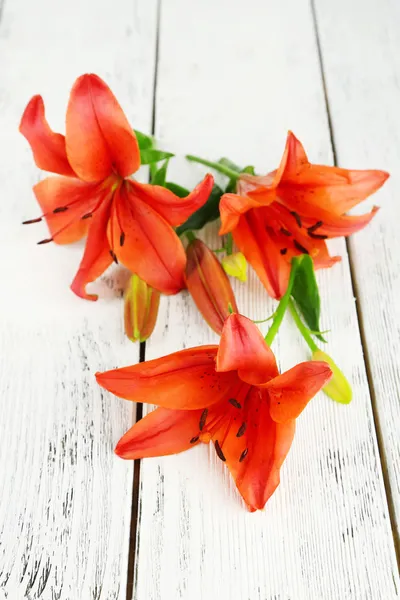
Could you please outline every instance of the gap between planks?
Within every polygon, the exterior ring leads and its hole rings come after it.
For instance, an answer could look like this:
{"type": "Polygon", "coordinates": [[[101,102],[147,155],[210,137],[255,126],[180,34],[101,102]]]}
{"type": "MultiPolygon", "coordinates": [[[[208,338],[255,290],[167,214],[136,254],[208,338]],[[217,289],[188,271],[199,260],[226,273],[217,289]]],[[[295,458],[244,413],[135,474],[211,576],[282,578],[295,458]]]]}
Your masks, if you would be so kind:
{"type": "MultiPolygon", "coordinates": [[[[369,351],[366,339],[364,323],[361,306],[359,300],[358,287],[351,246],[347,237],[345,240],[349,263],[351,285],[354,297],[361,342],[364,358],[367,379],[370,396],[373,419],[383,477],[385,492],[397,562],[400,569],[400,538],[396,526],[394,501],[389,479],[388,468],[384,450],[384,443],[377,405],[376,394],[372,375],[369,351]]],[[[321,47],[317,16],[315,8],[315,0],[310,0],[311,9],[316,41],[322,83],[330,138],[334,165],[338,166],[337,152],[330,105],[326,81],[324,65],[323,52],[321,47]]]]}
{"type": "MultiPolygon", "coordinates": [[[[134,472],[132,494],[132,501],[128,563],[127,585],[126,594],[126,600],[132,600],[134,591],[134,585],[136,578],[136,555],[139,544],[139,539],[140,533],[139,529],[140,517],[140,484],[141,460],[134,460],[134,472]]],[[[155,57],[154,64],[153,91],[151,129],[151,135],[155,136],[156,110],[156,101],[158,74],[159,58],[160,23],[161,13],[161,0],[157,0],[156,23],[155,57]]],[[[135,422],[141,421],[143,414],[143,403],[137,403],[136,408],[136,415],[135,422]]],[[[144,362],[146,353],[146,342],[141,342],[139,362],[144,362]]],[[[1,4],[0,6],[0,16],[1,14],[1,4]]]]}

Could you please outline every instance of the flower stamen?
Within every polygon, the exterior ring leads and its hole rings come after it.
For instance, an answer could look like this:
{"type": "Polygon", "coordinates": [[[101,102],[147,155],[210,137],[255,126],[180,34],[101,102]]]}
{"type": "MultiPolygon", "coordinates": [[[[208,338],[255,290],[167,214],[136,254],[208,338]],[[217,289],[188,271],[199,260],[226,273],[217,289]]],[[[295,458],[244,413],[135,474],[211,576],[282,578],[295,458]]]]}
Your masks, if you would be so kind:
{"type": "Polygon", "coordinates": [[[240,403],[234,398],[230,398],[228,401],[232,406],[238,409],[241,409],[242,407],[240,403]]]}
{"type": "Polygon", "coordinates": [[[280,232],[284,235],[288,237],[291,237],[292,235],[292,233],[283,227],[281,227],[280,230],[280,232]]]}
{"type": "Polygon", "coordinates": [[[326,235],[320,234],[316,234],[312,232],[308,232],[309,237],[310,237],[314,239],[319,239],[324,240],[328,238],[328,236],[326,235]]]}
{"type": "Polygon", "coordinates": [[[248,448],[246,448],[241,454],[239,458],[239,462],[242,462],[246,457],[248,453],[248,448]]]}
{"type": "Polygon", "coordinates": [[[214,444],[217,455],[220,459],[221,461],[226,462],[226,458],[223,452],[219,443],[216,439],[214,444]]]}
{"type": "Polygon", "coordinates": [[[295,219],[298,226],[300,229],[302,226],[302,222],[299,214],[295,211],[290,211],[290,213],[294,218],[295,219]]]}
{"type": "Polygon", "coordinates": [[[236,435],[237,438],[239,438],[243,436],[245,432],[247,427],[247,423],[245,422],[243,422],[238,431],[236,435]]]}
{"type": "Polygon", "coordinates": [[[199,427],[200,431],[202,431],[205,425],[208,414],[208,408],[204,409],[201,415],[199,423],[199,427]]]}
{"type": "Polygon", "coordinates": [[[318,221],[313,225],[307,228],[307,231],[309,235],[316,231],[319,228],[323,225],[323,221],[319,220],[321,221],[318,221]]]}
{"type": "Polygon", "coordinates": [[[37,218],[28,220],[27,220],[21,223],[24,225],[32,224],[37,223],[42,221],[42,217],[37,218]]]}
{"type": "Polygon", "coordinates": [[[302,245],[296,240],[293,240],[293,243],[296,249],[300,251],[300,252],[305,254],[309,254],[309,251],[302,245]]]}
{"type": "Polygon", "coordinates": [[[116,264],[120,264],[118,262],[118,259],[115,253],[111,248],[109,251],[109,252],[113,260],[116,264]]]}

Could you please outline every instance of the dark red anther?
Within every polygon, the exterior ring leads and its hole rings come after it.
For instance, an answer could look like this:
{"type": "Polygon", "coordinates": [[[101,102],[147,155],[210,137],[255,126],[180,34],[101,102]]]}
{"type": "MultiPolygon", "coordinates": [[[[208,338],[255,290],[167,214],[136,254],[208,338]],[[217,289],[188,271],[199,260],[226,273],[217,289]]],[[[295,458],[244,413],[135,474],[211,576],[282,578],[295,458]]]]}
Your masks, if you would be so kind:
{"type": "Polygon", "coordinates": [[[248,448],[246,448],[241,454],[239,460],[239,462],[242,462],[246,457],[248,453],[248,448]]]}
{"type": "Polygon", "coordinates": [[[221,460],[224,462],[226,461],[226,458],[222,451],[222,450],[218,441],[217,439],[214,444],[217,455],[220,459],[221,460]]]}
{"type": "Polygon", "coordinates": [[[308,234],[310,238],[324,240],[328,238],[328,236],[323,234],[316,234],[312,232],[308,232],[308,234]]]}
{"type": "Polygon", "coordinates": [[[120,246],[122,247],[124,245],[125,239],[125,233],[123,232],[121,232],[120,237],[120,246]]]}
{"type": "Polygon", "coordinates": [[[53,241],[53,238],[46,238],[48,239],[44,239],[38,242],[37,241],[37,245],[41,245],[49,243],[53,241]]]}
{"type": "Polygon", "coordinates": [[[90,218],[93,216],[93,213],[89,212],[91,213],[87,213],[85,214],[80,218],[83,220],[90,218]]]}
{"type": "Polygon", "coordinates": [[[241,405],[236,399],[232,398],[227,401],[231,404],[231,405],[238,409],[241,409],[242,407],[241,405]]]}
{"type": "Polygon", "coordinates": [[[236,437],[240,438],[241,437],[243,436],[245,432],[247,427],[247,423],[245,422],[243,422],[238,431],[236,435],[236,437]]]}
{"type": "Polygon", "coordinates": [[[199,427],[200,431],[202,431],[206,422],[206,421],[208,414],[208,408],[204,409],[201,415],[199,423],[199,427]]]}
{"type": "Polygon", "coordinates": [[[302,226],[302,222],[300,216],[297,212],[293,211],[291,211],[292,216],[293,216],[296,221],[297,225],[301,228],[302,226]]]}
{"type": "Polygon", "coordinates": [[[118,261],[117,257],[114,251],[110,249],[110,251],[109,251],[111,256],[113,260],[116,264],[119,264],[118,261]]]}
{"type": "Polygon", "coordinates": [[[38,217],[40,218],[30,219],[32,220],[27,220],[21,223],[24,225],[37,223],[42,221],[42,217],[38,217]]]}
{"type": "Polygon", "coordinates": [[[68,206],[62,206],[54,209],[53,212],[55,214],[64,212],[68,210],[68,206]]]}
{"type": "Polygon", "coordinates": [[[312,233],[323,225],[323,221],[320,220],[313,225],[307,228],[307,230],[309,234],[312,233]]]}
{"type": "Polygon", "coordinates": [[[288,237],[292,236],[292,233],[286,229],[282,227],[281,226],[280,232],[284,235],[288,237]]]}
{"type": "Polygon", "coordinates": [[[286,255],[287,251],[287,248],[283,248],[280,250],[280,254],[282,255],[286,255]]]}
{"type": "Polygon", "coordinates": [[[309,251],[302,245],[296,240],[293,241],[295,248],[300,251],[300,252],[305,254],[309,254],[309,251]]]}
{"type": "Polygon", "coordinates": [[[199,440],[199,436],[194,436],[196,437],[192,437],[190,441],[190,444],[194,444],[195,443],[199,440]]]}

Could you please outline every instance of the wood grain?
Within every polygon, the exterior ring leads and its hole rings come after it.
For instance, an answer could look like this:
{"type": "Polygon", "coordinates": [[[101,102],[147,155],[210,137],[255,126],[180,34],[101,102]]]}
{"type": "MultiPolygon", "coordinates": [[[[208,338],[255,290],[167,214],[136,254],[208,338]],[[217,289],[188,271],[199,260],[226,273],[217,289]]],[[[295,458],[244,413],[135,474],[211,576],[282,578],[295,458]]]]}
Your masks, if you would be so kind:
{"type": "MultiPolygon", "coordinates": [[[[151,128],[156,26],[156,5],[142,1],[122,0],[110,15],[110,4],[105,0],[58,2],[13,0],[5,2],[0,28],[0,93],[1,177],[0,232],[2,243],[1,275],[2,279],[0,349],[2,358],[0,380],[1,431],[0,440],[0,598],[11,600],[74,600],[125,599],[130,526],[133,464],[120,461],[112,454],[115,441],[132,422],[132,406],[116,399],[106,398],[94,381],[95,371],[119,365],[123,360],[138,361],[139,349],[123,337],[121,300],[88,302],[75,297],[68,288],[82,255],[82,244],[74,247],[36,246],[36,242],[47,235],[44,224],[22,228],[21,221],[36,216],[39,211],[30,188],[40,177],[27,143],[17,131],[24,106],[34,93],[43,93],[49,121],[56,130],[63,131],[68,92],[77,75],[94,70],[110,84],[134,125],[145,131],[151,128]]],[[[108,274],[99,286],[104,297],[117,294],[118,279],[108,274]]]]}
{"type": "MultiPolygon", "coordinates": [[[[334,127],[337,156],[340,163],[388,170],[392,175],[376,202],[383,207],[371,227],[350,240],[350,249],[363,324],[381,442],[394,510],[394,520],[398,534],[400,526],[400,328],[400,239],[397,231],[400,218],[399,192],[400,188],[400,125],[398,108],[400,100],[400,56],[397,49],[400,24],[400,5],[394,1],[356,0],[350,3],[341,0],[333,5],[329,1],[319,0],[316,5],[330,109],[334,127]],[[334,28],[330,26],[338,10],[342,17],[334,28]],[[342,53],[335,52],[339,42],[342,49],[342,53]]],[[[370,208],[376,200],[372,199],[366,207],[370,208]]]]}
{"type": "MultiPolygon", "coordinates": [[[[214,450],[203,446],[178,456],[144,460],[141,469],[140,507],[134,600],[202,600],[215,597],[224,600],[264,600],[355,599],[394,600],[399,590],[396,562],[351,282],[345,243],[341,239],[331,244],[332,252],[343,256],[342,263],[319,275],[322,290],[323,328],[331,330],[328,348],[352,381],[355,397],[350,407],[339,406],[320,394],[300,417],[295,442],[282,473],[282,484],[263,512],[252,514],[247,513],[214,450]]],[[[188,151],[216,159],[224,154],[241,164],[254,163],[261,173],[275,168],[280,160],[288,127],[303,141],[312,161],[332,163],[332,152],[311,10],[308,0],[248,0],[244,10],[242,1],[205,1],[191,5],[189,14],[185,0],[164,1],[161,12],[159,77],[157,89],[156,134],[165,147],[182,154],[188,151]]],[[[187,294],[163,300],[156,331],[145,351],[148,359],[182,348],[217,340],[206,328],[187,294]]],[[[238,304],[244,314],[258,320],[272,313],[274,307],[252,273],[248,286],[236,285],[238,304]]],[[[282,369],[307,358],[307,353],[292,324],[288,319],[274,346],[282,369]]],[[[172,163],[171,175],[183,184],[193,185],[205,171],[178,159],[172,163]]],[[[215,229],[205,237],[212,247],[219,244],[215,229]]],[[[339,39],[335,50],[341,52],[339,39]]]]}

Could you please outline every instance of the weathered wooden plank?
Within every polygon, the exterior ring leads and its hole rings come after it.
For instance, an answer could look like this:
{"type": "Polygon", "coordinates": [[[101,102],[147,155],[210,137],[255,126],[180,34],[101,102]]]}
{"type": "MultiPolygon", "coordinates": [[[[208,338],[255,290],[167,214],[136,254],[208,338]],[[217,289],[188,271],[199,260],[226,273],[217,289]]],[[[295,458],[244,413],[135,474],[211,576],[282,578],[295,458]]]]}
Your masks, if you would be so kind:
{"type": "Polygon", "coordinates": [[[398,233],[400,214],[399,200],[400,128],[398,107],[400,100],[400,61],[398,35],[400,24],[400,3],[390,0],[381,1],[375,0],[346,2],[341,0],[333,5],[329,1],[319,0],[316,7],[322,51],[337,157],[340,164],[379,166],[391,172],[391,178],[379,198],[378,204],[383,206],[373,225],[350,241],[350,253],[354,271],[373,387],[376,416],[380,430],[380,437],[398,534],[400,522],[400,380],[399,376],[400,336],[400,239],[398,233]],[[338,43],[343,50],[337,54],[338,43]],[[335,18],[335,27],[330,26],[335,18]]]}
{"type": "MultiPolygon", "coordinates": [[[[17,131],[22,110],[33,93],[43,93],[50,122],[56,130],[64,131],[64,117],[70,86],[79,74],[94,70],[111,85],[131,120],[141,130],[151,129],[156,32],[156,4],[140,1],[124,0],[110,14],[110,4],[105,0],[59,2],[14,0],[5,3],[0,29],[0,125],[1,137],[0,170],[1,186],[0,229],[3,251],[0,270],[2,279],[0,347],[2,359],[0,381],[1,426],[0,443],[1,466],[0,489],[0,597],[52,600],[125,599],[130,525],[133,465],[119,460],[113,455],[113,443],[132,422],[132,406],[103,396],[93,377],[96,370],[138,360],[139,349],[123,338],[121,301],[89,303],[75,297],[68,288],[82,255],[82,247],[36,246],[36,241],[47,236],[44,224],[22,228],[21,221],[39,213],[30,186],[40,178],[27,143],[17,131]]],[[[104,279],[106,288],[112,280],[104,279]]]]}
{"type": "MultiPolygon", "coordinates": [[[[338,406],[321,394],[299,420],[295,444],[283,470],[283,482],[263,513],[247,513],[214,450],[200,447],[178,456],[141,461],[140,520],[134,600],[204,599],[257,600],[362,598],[387,600],[397,597],[397,579],[394,550],[355,309],[345,245],[341,240],[332,243],[332,252],[342,254],[343,262],[319,276],[323,293],[323,327],[331,330],[329,352],[336,357],[353,383],[355,400],[349,407],[338,406]]],[[[191,5],[190,16],[181,27],[187,3],[177,0],[162,5],[159,73],[156,104],[156,133],[166,147],[182,154],[188,151],[213,158],[227,154],[239,163],[254,162],[261,173],[274,168],[280,159],[288,127],[292,128],[306,146],[313,161],[331,163],[332,154],[311,11],[307,0],[276,0],[240,2],[205,0],[191,5]]],[[[187,347],[218,339],[205,327],[187,294],[164,300],[155,335],[146,346],[146,359],[187,347]]],[[[248,287],[237,285],[238,306],[249,316],[258,320],[272,313],[273,305],[252,274],[248,287]]],[[[308,355],[289,320],[274,345],[281,367],[288,368],[308,355]]],[[[172,165],[172,174],[184,184],[193,185],[204,171],[177,159],[172,165]]],[[[213,247],[218,243],[215,231],[206,237],[213,247]]]]}

